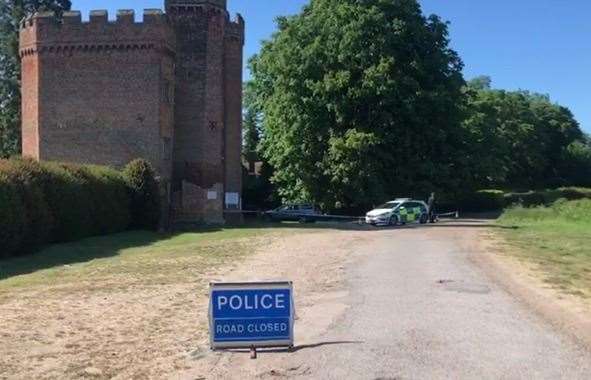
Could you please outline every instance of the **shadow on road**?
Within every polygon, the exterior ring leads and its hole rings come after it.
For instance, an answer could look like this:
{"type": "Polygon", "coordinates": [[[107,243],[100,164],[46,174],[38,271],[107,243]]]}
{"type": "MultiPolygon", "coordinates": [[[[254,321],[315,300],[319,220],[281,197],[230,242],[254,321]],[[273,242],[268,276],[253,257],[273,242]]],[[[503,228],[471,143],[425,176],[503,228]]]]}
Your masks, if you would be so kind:
{"type": "MultiPolygon", "coordinates": [[[[297,352],[303,350],[318,348],[326,346],[340,345],[344,345],[363,344],[363,341],[330,341],[326,342],[321,342],[313,344],[295,346],[292,348],[282,348],[284,349],[277,348],[272,348],[266,349],[262,348],[256,350],[260,353],[276,353],[297,352]]],[[[225,351],[229,352],[242,353],[247,353],[250,351],[247,349],[230,349],[225,351]]]]}

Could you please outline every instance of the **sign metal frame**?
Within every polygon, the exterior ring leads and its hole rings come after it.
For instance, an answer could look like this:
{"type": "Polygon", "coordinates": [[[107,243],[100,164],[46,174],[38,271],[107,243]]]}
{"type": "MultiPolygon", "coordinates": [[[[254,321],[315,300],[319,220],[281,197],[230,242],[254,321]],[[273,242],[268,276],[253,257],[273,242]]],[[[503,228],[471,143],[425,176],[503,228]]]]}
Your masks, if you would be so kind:
{"type": "Polygon", "coordinates": [[[260,348],[277,348],[286,347],[290,349],[294,347],[294,336],[295,310],[293,290],[293,282],[289,281],[274,281],[272,282],[238,282],[228,283],[214,282],[210,283],[209,300],[209,324],[210,346],[212,350],[225,349],[234,349],[249,348],[253,349],[260,348]],[[215,342],[215,323],[213,312],[213,292],[221,290],[227,291],[262,290],[275,290],[278,289],[289,289],[290,298],[289,335],[289,339],[277,339],[249,341],[239,341],[215,342]]]}

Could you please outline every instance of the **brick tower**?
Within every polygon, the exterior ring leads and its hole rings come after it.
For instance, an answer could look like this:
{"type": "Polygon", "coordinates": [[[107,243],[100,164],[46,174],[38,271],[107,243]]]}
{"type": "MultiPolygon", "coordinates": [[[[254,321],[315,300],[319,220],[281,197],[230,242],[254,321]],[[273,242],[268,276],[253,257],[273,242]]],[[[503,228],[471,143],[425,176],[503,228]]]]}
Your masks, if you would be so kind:
{"type": "Polygon", "coordinates": [[[209,221],[223,218],[224,209],[240,207],[241,180],[241,161],[240,157],[241,135],[242,50],[244,41],[244,22],[240,17],[235,21],[230,20],[226,7],[226,0],[167,0],[165,6],[171,23],[175,31],[177,47],[176,68],[175,136],[174,146],[173,179],[177,205],[183,205],[176,208],[180,218],[193,219],[196,214],[204,213],[209,221]],[[206,203],[187,199],[187,194],[196,193],[207,190],[206,203]]]}
{"type": "Polygon", "coordinates": [[[219,223],[235,215],[229,211],[241,208],[241,174],[242,52],[244,41],[244,20],[240,17],[231,21],[226,8],[226,0],[165,0],[166,14],[159,10],[144,10],[143,22],[137,22],[133,11],[125,10],[118,11],[116,20],[110,21],[106,11],[92,11],[88,22],[82,20],[80,12],[65,12],[61,20],[52,13],[37,13],[22,21],[20,33],[20,53],[22,60],[22,111],[23,155],[38,159],[114,166],[120,168],[136,157],[149,160],[156,169],[161,180],[165,214],[179,221],[219,223]]]}

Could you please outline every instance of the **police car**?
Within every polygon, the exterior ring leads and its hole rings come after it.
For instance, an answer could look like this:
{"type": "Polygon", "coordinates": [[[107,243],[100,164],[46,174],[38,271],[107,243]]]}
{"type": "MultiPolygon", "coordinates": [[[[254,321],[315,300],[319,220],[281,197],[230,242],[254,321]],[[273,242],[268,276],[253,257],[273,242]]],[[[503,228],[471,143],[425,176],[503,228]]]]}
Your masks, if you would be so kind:
{"type": "Polygon", "coordinates": [[[408,198],[401,198],[388,202],[374,209],[366,214],[366,223],[377,226],[380,225],[384,226],[387,225],[403,225],[409,223],[419,223],[424,224],[429,221],[429,213],[428,206],[425,202],[408,198]]]}

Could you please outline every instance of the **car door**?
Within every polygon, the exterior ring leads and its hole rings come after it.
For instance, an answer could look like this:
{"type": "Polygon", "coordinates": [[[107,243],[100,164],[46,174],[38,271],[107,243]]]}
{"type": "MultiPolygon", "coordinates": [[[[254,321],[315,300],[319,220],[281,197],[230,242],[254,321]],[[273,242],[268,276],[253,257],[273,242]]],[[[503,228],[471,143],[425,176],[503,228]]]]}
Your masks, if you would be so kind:
{"type": "Polygon", "coordinates": [[[400,222],[404,223],[408,223],[409,221],[408,215],[409,211],[408,206],[408,202],[404,202],[398,209],[397,212],[400,222]]]}
{"type": "Polygon", "coordinates": [[[420,206],[418,203],[414,202],[409,202],[405,204],[407,213],[407,222],[410,223],[418,221],[420,218],[421,211],[420,206]]]}
{"type": "Polygon", "coordinates": [[[288,212],[288,218],[287,220],[293,221],[298,220],[299,208],[299,206],[297,205],[291,205],[288,212]]]}

